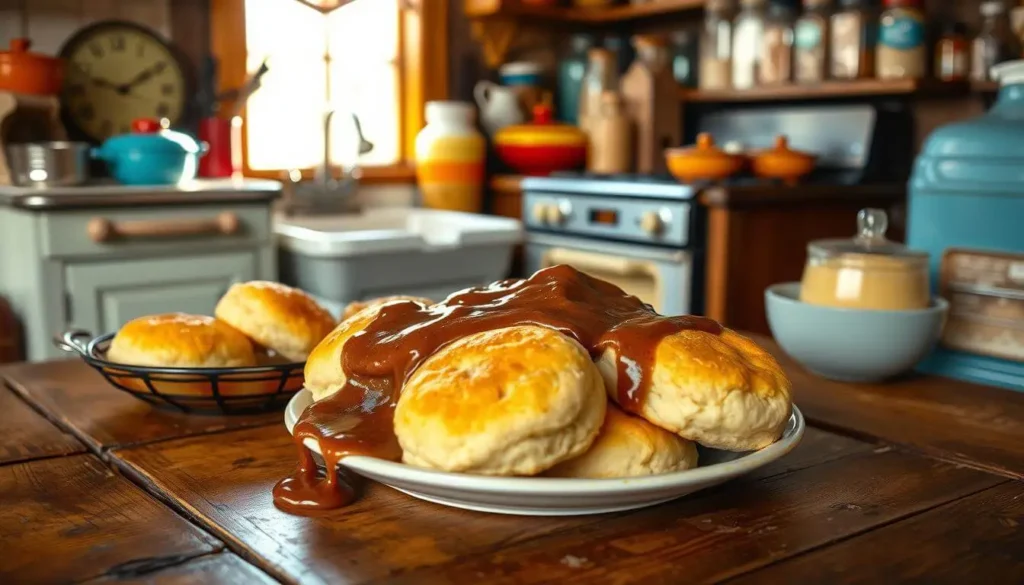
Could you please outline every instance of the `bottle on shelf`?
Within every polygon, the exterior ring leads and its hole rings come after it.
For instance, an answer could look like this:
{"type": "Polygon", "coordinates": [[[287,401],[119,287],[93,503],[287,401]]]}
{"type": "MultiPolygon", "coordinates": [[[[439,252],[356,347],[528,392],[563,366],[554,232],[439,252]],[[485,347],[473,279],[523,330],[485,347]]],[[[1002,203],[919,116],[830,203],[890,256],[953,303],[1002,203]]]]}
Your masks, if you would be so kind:
{"type": "Polygon", "coordinates": [[[618,174],[632,171],[633,156],[632,139],[633,134],[630,120],[626,114],[622,95],[616,91],[606,91],[601,94],[600,109],[590,117],[590,149],[586,170],[598,174],[618,174]]]}
{"type": "Polygon", "coordinates": [[[982,2],[980,9],[983,19],[982,26],[972,45],[971,79],[978,81],[993,81],[991,71],[993,66],[1002,62],[1021,58],[1021,41],[1012,31],[1003,1],[993,0],[982,2]]]}
{"type": "Polygon", "coordinates": [[[580,97],[583,81],[587,66],[587,53],[594,43],[594,38],[587,34],[576,34],[571,37],[569,53],[561,60],[558,66],[558,109],[558,117],[561,121],[572,124],[577,122],[580,97]]]}
{"type": "Polygon", "coordinates": [[[876,53],[876,76],[881,79],[920,79],[927,75],[926,21],[922,8],[922,0],[885,0],[886,7],[879,20],[879,38],[876,53]]]}
{"type": "Polygon", "coordinates": [[[874,78],[875,73],[875,59],[877,20],[874,9],[867,0],[841,0],[839,8],[831,17],[829,52],[830,56],[830,77],[834,79],[846,80],[874,78]]]}
{"type": "Polygon", "coordinates": [[[601,107],[601,97],[603,92],[618,88],[619,77],[614,55],[610,50],[602,47],[594,47],[587,52],[588,64],[580,92],[580,96],[577,125],[587,133],[589,129],[589,118],[599,112],[601,107]]]}
{"type": "Polygon", "coordinates": [[[970,72],[970,43],[968,39],[966,25],[961,22],[954,22],[947,25],[936,46],[935,54],[936,64],[935,77],[943,81],[961,81],[967,79],[970,72]]]}
{"type": "Polygon", "coordinates": [[[741,0],[741,9],[735,18],[733,26],[732,61],[732,86],[736,89],[748,89],[754,87],[758,82],[758,72],[761,65],[764,27],[765,23],[765,0],[741,0]]]}
{"type": "Polygon", "coordinates": [[[700,88],[706,90],[719,90],[732,88],[732,70],[733,18],[735,6],[733,0],[708,0],[705,12],[706,13],[701,34],[699,55],[700,59],[698,79],[700,88]]]}
{"type": "Polygon", "coordinates": [[[671,69],[673,78],[678,85],[688,88],[696,88],[698,84],[698,56],[697,37],[692,29],[682,29],[673,33],[671,38],[672,42],[671,69]]]}
{"type": "Polygon", "coordinates": [[[806,84],[820,83],[829,77],[829,45],[831,12],[832,4],[831,0],[803,0],[804,12],[795,23],[794,48],[794,80],[799,83],[806,84]]]}
{"type": "Polygon", "coordinates": [[[761,61],[758,70],[758,83],[766,85],[775,85],[788,83],[792,81],[794,30],[796,12],[790,0],[772,0],[769,4],[766,14],[761,49],[761,61]]]}

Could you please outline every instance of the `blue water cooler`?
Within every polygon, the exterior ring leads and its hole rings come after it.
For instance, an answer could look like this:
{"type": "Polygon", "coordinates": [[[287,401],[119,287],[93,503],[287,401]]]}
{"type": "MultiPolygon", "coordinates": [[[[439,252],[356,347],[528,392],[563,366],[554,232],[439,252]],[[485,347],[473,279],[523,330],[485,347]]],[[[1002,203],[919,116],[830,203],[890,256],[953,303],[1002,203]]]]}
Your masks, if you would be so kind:
{"type": "Polygon", "coordinates": [[[1003,63],[993,70],[1002,85],[996,103],[989,112],[979,118],[939,128],[929,137],[914,166],[909,188],[908,246],[929,252],[932,289],[952,303],[940,347],[918,368],[929,373],[1024,391],[1024,60],[1003,63]]]}

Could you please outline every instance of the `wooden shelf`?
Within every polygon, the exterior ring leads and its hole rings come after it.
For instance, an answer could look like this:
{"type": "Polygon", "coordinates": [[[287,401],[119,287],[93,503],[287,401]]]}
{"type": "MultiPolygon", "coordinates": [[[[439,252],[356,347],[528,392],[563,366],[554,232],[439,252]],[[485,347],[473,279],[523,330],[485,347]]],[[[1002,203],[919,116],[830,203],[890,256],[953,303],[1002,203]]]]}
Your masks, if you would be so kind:
{"type": "Polygon", "coordinates": [[[944,95],[968,95],[973,88],[966,82],[945,82],[934,80],[873,80],[832,81],[814,85],[793,85],[764,86],[746,90],[704,90],[684,89],[680,90],[680,97],[684,102],[697,103],[748,102],[812,99],[835,99],[849,97],[901,95],[919,95],[923,96],[944,95]]]}
{"type": "Polygon", "coordinates": [[[502,16],[585,24],[605,24],[625,22],[689,11],[703,8],[706,0],[650,0],[644,4],[589,8],[554,6],[537,6],[524,3],[520,0],[465,0],[464,9],[467,16],[474,18],[502,16]]]}

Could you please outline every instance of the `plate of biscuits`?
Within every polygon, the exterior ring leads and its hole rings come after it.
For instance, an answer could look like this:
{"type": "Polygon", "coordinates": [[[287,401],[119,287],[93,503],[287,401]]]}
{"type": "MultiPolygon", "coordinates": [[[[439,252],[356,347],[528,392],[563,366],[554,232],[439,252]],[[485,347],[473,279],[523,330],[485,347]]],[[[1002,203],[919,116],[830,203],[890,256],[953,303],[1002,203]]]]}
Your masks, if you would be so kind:
{"type": "Polygon", "coordinates": [[[305,387],[292,397],[285,411],[285,424],[300,449],[297,470],[274,486],[275,506],[299,514],[344,506],[359,497],[350,479],[352,472],[430,502],[483,512],[544,516],[606,513],[654,505],[727,481],[781,458],[798,444],[806,424],[791,400],[789,380],[773,357],[754,342],[712,320],[694,316],[663,316],[612,284],[564,266],[554,266],[524,279],[510,279],[454,293],[441,302],[403,296],[362,303],[311,351],[304,370],[305,387]]]}
{"type": "Polygon", "coordinates": [[[304,386],[303,370],[308,353],[338,325],[333,315],[306,292],[274,282],[253,281],[233,284],[218,302],[212,316],[178,313],[169,313],[139,317],[126,323],[116,332],[94,337],[86,331],[71,330],[54,341],[59,348],[77,354],[116,388],[155,406],[191,413],[241,414],[280,409],[304,386]]]}

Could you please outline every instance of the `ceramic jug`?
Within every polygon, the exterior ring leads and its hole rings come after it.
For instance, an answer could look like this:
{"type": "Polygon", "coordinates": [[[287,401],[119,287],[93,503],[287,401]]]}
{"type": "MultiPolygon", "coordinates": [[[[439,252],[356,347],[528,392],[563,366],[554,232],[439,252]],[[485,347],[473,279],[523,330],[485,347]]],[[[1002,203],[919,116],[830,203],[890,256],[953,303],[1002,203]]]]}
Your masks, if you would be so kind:
{"type": "Polygon", "coordinates": [[[489,135],[493,135],[499,130],[507,126],[523,123],[526,119],[520,104],[518,95],[514,89],[502,86],[489,81],[484,80],[477,83],[474,89],[474,96],[480,111],[480,119],[483,126],[489,135]]]}
{"type": "Polygon", "coordinates": [[[482,190],[484,177],[485,145],[484,137],[474,127],[474,115],[473,106],[467,102],[447,101],[430,101],[425,106],[426,125],[419,133],[415,141],[417,179],[424,204],[427,208],[480,213],[482,205],[482,190]]]}

